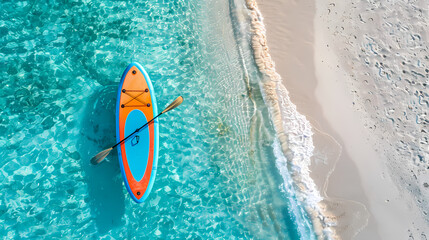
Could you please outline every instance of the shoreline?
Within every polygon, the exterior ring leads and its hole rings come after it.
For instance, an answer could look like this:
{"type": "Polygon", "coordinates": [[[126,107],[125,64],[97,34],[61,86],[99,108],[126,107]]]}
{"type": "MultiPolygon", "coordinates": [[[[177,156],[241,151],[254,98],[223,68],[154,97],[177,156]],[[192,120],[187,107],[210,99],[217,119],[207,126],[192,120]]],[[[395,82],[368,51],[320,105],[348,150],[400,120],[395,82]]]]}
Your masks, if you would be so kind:
{"type": "Polygon", "coordinates": [[[400,188],[390,176],[390,171],[383,161],[383,153],[371,144],[375,142],[379,145],[383,144],[366,129],[363,119],[363,113],[357,110],[349,79],[353,68],[342,64],[353,61],[346,51],[336,50],[348,47],[347,43],[343,43],[329,32],[340,27],[331,14],[331,8],[337,7],[335,14],[344,10],[348,6],[344,3],[322,3],[311,0],[296,2],[289,0],[257,0],[262,13],[267,33],[268,45],[271,49],[270,53],[276,65],[276,69],[288,90],[292,102],[296,105],[299,112],[311,122],[315,149],[310,168],[311,176],[324,199],[320,204],[325,205],[327,214],[333,214],[338,225],[334,227],[338,236],[344,239],[383,239],[406,238],[412,232],[419,231],[419,226],[425,226],[420,219],[413,221],[417,210],[411,205],[412,199],[402,194],[400,188]]]}
{"type": "Polygon", "coordinates": [[[310,167],[314,149],[311,125],[304,115],[297,111],[297,107],[291,100],[288,92],[280,75],[276,70],[274,61],[271,57],[267,42],[266,30],[261,13],[255,0],[246,0],[246,5],[250,12],[250,16],[252,36],[251,41],[255,61],[260,71],[264,76],[262,82],[260,83],[265,102],[270,110],[272,119],[279,143],[274,148],[281,152],[277,159],[282,158],[287,159],[287,167],[293,180],[296,191],[297,197],[305,209],[312,221],[313,230],[318,239],[337,239],[338,237],[336,232],[337,218],[329,212],[330,204],[320,196],[320,183],[316,184],[311,176],[311,172],[310,167]]]}
{"type": "MultiPolygon", "coordinates": [[[[343,142],[337,142],[338,135],[332,134],[332,128],[323,115],[320,104],[315,97],[315,93],[318,82],[315,71],[314,54],[314,39],[313,21],[316,10],[314,2],[310,0],[290,7],[293,3],[278,0],[268,2],[261,0],[257,1],[263,14],[267,30],[268,45],[271,49],[270,53],[276,65],[276,69],[281,76],[281,83],[288,88],[291,100],[297,107],[298,112],[306,116],[312,127],[315,148],[309,166],[310,175],[323,199],[318,205],[323,209],[321,219],[329,219],[331,227],[335,233],[331,238],[338,238],[349,239],[356,235],[363,227],[367,225],[368,213],[365,207],[359,202],[366,202],[365,198],[346,200],[341,193],[330,196],[327,195],[329,177],[334,171],[340,159],[348,158],[342,148],[343,142]],[[295,21],[301,23],[295,25],[295,21]]],[[[360,196],[364,196],[359,177],[352,162],[346,162],[343,167],[349,170],[343,173],[347,181],[339,188],[346,188],[347,183],[354,185],[360,196]]],[[[369,235],[377,235],[373,233],[369,235]]]]}

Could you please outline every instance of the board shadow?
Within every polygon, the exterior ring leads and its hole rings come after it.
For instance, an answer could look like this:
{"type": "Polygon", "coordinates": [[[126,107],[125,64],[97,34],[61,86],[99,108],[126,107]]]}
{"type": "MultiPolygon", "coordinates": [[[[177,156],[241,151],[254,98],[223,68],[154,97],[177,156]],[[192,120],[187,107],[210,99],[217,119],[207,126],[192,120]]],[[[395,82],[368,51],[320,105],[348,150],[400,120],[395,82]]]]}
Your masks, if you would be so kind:
{"type": "Polygon", "coordinates": [[[109,156],[102,162],[96,166],[91,165],[90,160],[97,153],[115,144],[116,125],[115,120],[116,93],[117,88],[112,86],[108,86],[92,94],[84,110],[84,116],[82,120],[81,139],[78,144],[78,148],[82,158],[81,164],[85,175],[85,179],[88,186],[88,201],[91,210],[91,214],[94,218],[99,233],[103,234],[120,225],[125,211],[125,196],[124,198],[122,179],[119,167],[117,149],[112,150],[109,156]]]}

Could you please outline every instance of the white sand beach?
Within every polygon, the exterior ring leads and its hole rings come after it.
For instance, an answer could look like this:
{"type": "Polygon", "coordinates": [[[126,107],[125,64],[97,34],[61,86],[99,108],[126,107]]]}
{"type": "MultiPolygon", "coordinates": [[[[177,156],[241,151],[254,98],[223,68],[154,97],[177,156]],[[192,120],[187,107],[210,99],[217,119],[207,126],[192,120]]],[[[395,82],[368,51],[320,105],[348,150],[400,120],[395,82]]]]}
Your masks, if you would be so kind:
{"type": "Polygon", "coordinates": [[[428,16],[422,0],[412,3],[373,3],[354,4],[350,1],[331,1],[257,0],[264,19],[270,53],[282,80],[299,112],[305,115],[312,125],[315,148],[311,167],[312,175],[327,207],[327,211],[336,216],[337,224],[334,228],[338,236],[343,239],[424,239],[429,235],[429,223],[427,213],[428,175],[427,114],[418,105],[428,98],[427,81],[427,69],[428,59],[424,58],[428,45],[426,32],[428,16]],[[418,96],[415,108],[406,97],[411,97],[416,90],[418,96]],[[401,120],[406,108],[416,124],[411,121],[401,120]],[[391,113],[396,122],[392,125],[384,116],[391,113]],[[410,85],[405,81],[393,84],[391,79],[409,79],[410,85]],[[393,45],[393,39],[397,39],[397,45],[393,45]],[[401,146],[408,150],[401,151],[401,146]]]}

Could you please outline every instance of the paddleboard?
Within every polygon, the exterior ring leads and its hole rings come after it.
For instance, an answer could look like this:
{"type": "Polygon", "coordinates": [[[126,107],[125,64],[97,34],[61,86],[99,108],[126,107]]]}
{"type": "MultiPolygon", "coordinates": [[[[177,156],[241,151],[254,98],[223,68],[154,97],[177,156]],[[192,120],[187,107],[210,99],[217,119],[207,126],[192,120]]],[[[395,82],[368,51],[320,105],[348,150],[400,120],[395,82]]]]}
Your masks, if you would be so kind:
{"type": "MultiPolygon", "coordinates": [[[[154,183],[156,173],[158,156],[159,142],[158,118],[138,132],[134,134],[124,142],[117,147],[120,166],[124,182],[127,189],[133,200],[138,203],[142,203],[149,195],[154,183]]],[[[158,115],[157,104],[153,87],[150,79],[143,67],[139,64],[134,62],[130,64],[124,72],[121,79],[118,90],[116,112],[116,138],[117,142],[123,139],[152,119],[158,115]]]]}

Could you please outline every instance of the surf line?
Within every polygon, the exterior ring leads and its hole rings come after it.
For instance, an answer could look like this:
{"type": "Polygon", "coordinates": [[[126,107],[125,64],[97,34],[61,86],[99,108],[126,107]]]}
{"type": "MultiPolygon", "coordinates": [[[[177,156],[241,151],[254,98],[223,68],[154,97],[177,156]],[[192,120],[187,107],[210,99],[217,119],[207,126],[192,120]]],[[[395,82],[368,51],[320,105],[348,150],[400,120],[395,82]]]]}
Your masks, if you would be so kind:
{"type": "Polygon", "coordinates": [[[264,99],[271,111],[272,119],[282,152],[290,165],[288,167],[297,190],[298,199],[302,202],[306,211],[311,218],[313,224],[313,228],[319,239],[339,239],[334,228],[337,224],[337,220],[335,216],[328,212],[322,201],[323,199],[318,191],[314,182],[310,175],[309,167],[311,163],[311,158],[314,149],[311,126],[304,116],[298,113],[295,106],[290,100],[286,87],[283,85],[281,77],[275,70],[275,64],[271,57],[267,43],[265,26],[263,23],[263,17],[257,6],[256,0],[246,0],[246,5],[250,12],[251,29],[252,33],[251,40],[255,62],[259,70],[264,76],[261,83],[261,87],[264,93],[264,99]],[[298,130],[292,130],[295,126],[297,122],[300,127],[298,130]],[[296,136],[291,133],[300,133],[296,136]]]}

